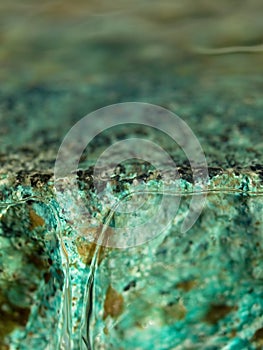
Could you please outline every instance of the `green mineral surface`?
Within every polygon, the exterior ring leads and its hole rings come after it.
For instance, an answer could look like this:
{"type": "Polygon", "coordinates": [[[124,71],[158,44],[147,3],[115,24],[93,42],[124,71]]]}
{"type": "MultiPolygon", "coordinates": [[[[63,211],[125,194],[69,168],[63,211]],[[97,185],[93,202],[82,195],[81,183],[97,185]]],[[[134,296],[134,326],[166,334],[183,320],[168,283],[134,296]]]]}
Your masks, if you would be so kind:
{"type": "MultiPolygon", "coordinates": [[[[64,349],[165,350],[203,349],[207,350],[226,349],[263,349],[263,147],[263,92],[262,4],[261,0],[243,1],[145,1],[83,2],[57,1],[38,4],[30,0],[22,3],[14,0],[0,3],[0,138],[0,350],[64,349]],[[133,127],[116,128],[100,135],[86,148],[74,177],[78,186],[78,194],[66,193],[63,209],[57,199],[54,189],[54,166],[59,146],[69,129],[85,115],[101,107],[127,101],[146,102],[162,106],[180,116],[191,128],[201,143],[207,159],[209,176],[206,205],[194,226],[183,235],[179,229],[193,195],[193,179],[189,162],[180,148],[170,140],[152,130],[133,127]],[[101,179],[100,197],[94,187],[93,167],[98,156],[114,142],[126,137],[142,136],[166,148],[176,163],[181,201],[176,217],[161,234],[143,245],[122,249],[99,246],[87,238],[101,233],[103,223],[109,222],[108,235],[115,226],[132,223],[136,216],[110,213],[108,203],[113,198],[136,202],[140,197],[133,192],[143,187],[149,216],[157,211],[160,196],[156,192],[163,180],[149,163],[132,159],[123,163],[115,172],[110,181],[101,179]],[[89,210],[89,225],[80,228],[71,220],[66,208],[73,195],[80,196],[89,210]],[[100,225],[93,225],[93,218],[99,218],[100,225]]],[[[169,193],[169,203],[160,214],[160,220],[173,209],[177,194],[169,193]]],[[[145,209],[135,214],[144,221],[145,209]]]]}

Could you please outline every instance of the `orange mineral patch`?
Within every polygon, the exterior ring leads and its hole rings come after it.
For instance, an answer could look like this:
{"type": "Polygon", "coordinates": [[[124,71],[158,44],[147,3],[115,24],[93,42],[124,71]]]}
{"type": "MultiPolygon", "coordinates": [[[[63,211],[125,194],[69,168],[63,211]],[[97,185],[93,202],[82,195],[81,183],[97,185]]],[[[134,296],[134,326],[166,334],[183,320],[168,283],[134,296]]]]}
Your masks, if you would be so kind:
{"type": "Polygon", "coordinates": [[[30,225],[29,229],[32,230],[36,228],[36,227],[43,226],[45,223],[44,219],[40,216],[36,214],[36,212],[32,209],[30,209],[29,214],[30,221],[30,225]]]}
{"type": "Polygon", "coordinates": [[[107,290],[106,296],[104,304],[104,312],[103,319],[107,319],[107,316],[111,316],[113,318],[117,318],[123,311],[123,307],[124,301],[123,296],[110,286],[109,286],[107,290]]]}
{"type": "MultiPolygon", "coordinates": [[[[82,240],[77,240],[77,249],[80,257],[83,263],[87,265],[90,265],[94,256],[96,249],[97,245],[94,243],[86,242],[82,240]]],[[[105,255],[106,248],[102,246],[98,247],[98,264],[100,264],[103,259],[105,255]]]]}
{"type": "Polygon", "coordinates": [[[176,284],[176,288],[181,289],[186,292],[187,292],[194,288],[195,286],[196,288],[197,282],[194,280],[185,280],[187,281],[183,281],[176,284]]]}
{"type": "Polygon", "coordinates": [[[105,226],[102,224],[96,227],[85,227],[79,228],[79,231],[82,237],[88,237],[92,236],[93,239],[92,240],[94,243],[99,242],[101,242],[101,245],[106,246],[108,246],[107,245],[109,241],[114,235],[114,230],[109,226],[105,226]],[[103,237],[102,238],[102,233],[104,229],[103,237]]]}
{"type": "Polygon", "coordinates": [[[237,309],[235,308],[237,307],[230,306],[223,304],[211,304],[206,314],[204,319],[207,323],[214,324],[215,324],[219,321],[225,317],[231,312],[237,309]]]}
{"type": "Polygon", "coordinates": [[[254,342],[259,346],[261,346],[257,348],[259,349],[260,347],[260,350],[263,345],[263,328],[259,328],[254,334],[252,338],[252,342],[254,342]]]}
{"type": "Polygon", "coordinates": [[[107,252],[111,250],[111,248],[107,247],[107,242],[110,237],[115,233],[110,227],[107,227],[104,233],[104,240],[105,244],[103,244],[99,248],[96,242],[100,237],[101,233],[103,229],[103,225],[101,225],[97,227],[81,228],[80,233],[84,236],[78,238],[76,243],[78,252],[81,259],[84,264],[90,265],[96,250],[98,248],[98,263],[100,264],[103,259],[106,255],[107,252]],[[89,237],[89,235],[92,235],[94,241],[92,242],[88,241],[85,236],[89,237]]]}

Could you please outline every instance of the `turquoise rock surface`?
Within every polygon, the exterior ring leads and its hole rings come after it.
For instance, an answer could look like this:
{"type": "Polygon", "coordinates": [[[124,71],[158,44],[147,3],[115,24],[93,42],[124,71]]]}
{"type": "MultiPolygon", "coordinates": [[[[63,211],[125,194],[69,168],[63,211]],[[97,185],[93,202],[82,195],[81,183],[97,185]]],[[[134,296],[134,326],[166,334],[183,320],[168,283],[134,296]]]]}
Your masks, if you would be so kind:
{"type": "MultiPolygon", "coordinates": [[[[0,158],[0,350],[63,349],[128,349],[146,350],[217,349],[261,349],[263,345],[263,249],[262,245],[263,223],[263,130],[262,3],[256,0],[248,2],[224,1],[220,3],[184,1],[118,2],[110,5],[106,2],[74,4],[68,1],[40,4],[31,1],[21,4],[15,1],[1,5],[0,90],[1,151],[0,158]],[[102,133],[86,148],[74,177],[78,185],[78,192],[90,212],[90,226],[80,228],[70,220],[70,213],[58,202],[54,189],[54,165],[59,146],[70,127],[86,114],[109,104],[130,101],[147,102],[162,106],[180,116],[192,129],[202,145],[207,159],[209,176],[206,205],[199,219],[187,233],[183,234],[178,230],[188,210],[193,188],[193,180],[189,162],[180,148],[153,130],[126,127],[102,133]],[[145,210],[139,211],[137,216],[110,213],[108,204],[111,199],[137,201],[139,196],[132,194],[141,187],[147,190],[144,198],[149,215],[156,213],[160,197],[156,192],[163,180],[148,162],[131,160],[124,162],[110,180],[101,183],[103,191],[98,195],[94,185],[93,167],[100,153],[117,140],[141,135],[163,146],[175,161],[179,179],[177,183],[182,199],[176,216],[165,231],[145,244],[127,249],[104,247],[94,244],[88,237],[98,235],[102,229],[93,219],[109,223],[109,229],[129,223],[138,218],[145,219],[145,210]]],[[[170,202],[160,214],[160,220],[173,209],[178,195],[170,193],[170,202]]],[[[69,203],[74,193],[65,193],[65,203],[69,203]]]]}

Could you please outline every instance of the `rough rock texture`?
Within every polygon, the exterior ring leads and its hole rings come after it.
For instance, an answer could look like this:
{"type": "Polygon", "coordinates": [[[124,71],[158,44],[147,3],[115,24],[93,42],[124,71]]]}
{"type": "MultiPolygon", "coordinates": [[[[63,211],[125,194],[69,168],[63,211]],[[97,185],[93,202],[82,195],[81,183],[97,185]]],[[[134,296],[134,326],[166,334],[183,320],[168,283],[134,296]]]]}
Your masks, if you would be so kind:
{"type": "MultiPolygon", "coordinates": [[[[203,0],[197,3],[190,1],[115,2],[111,5],[105,1],[76,5],[69,1],[38,4],[28,1],[23,4],[13,1],[1,5],[0,90],[1,153],[0,160],[0,349],[128,349],[156,350],[189,349],[261,349],[263,345],[263,285],[262,246],[263,188],[262,49],[251,53],[249,48],[262,44],[262,3],[256,0],[247,2],[227,1],[215,3],[203,0]],[[207,203],[197,223],[183,236],[178,229],[189,207],[193,181],[189,163],[180,149],[153,131],[127,128],[102,134],[85,151],[75,175],[81,195],[90,211],[90,226],[79,231],[59,205],[54,194],[53,168],[59,145],[69,128],[87,113],[105,105],[126,101],[142,101],[160,105],[174,112],[187,122],[198,138],[207,157],[209,176],[207,203]],[[93,185],[93,164],[101,152],[113,142],[127,136],[142,136],[166,146],[176,162],[182,199],[177,215],[164,232],[147,244],[124,250],[99,247],[88,241],[88,236],[100,234],[101,226],[92,226],[94,216],[104,224],[108,216],[108,200],[113,197],[120,199],[141,185],[153,192],[163,180],[147,163],[130,161],[118,169],[111,182],[102,184],[104,189],[99,199],[93,185]],[[235,47],[232,54],[222,53],[222,47],[235,47]]],[[[153,215],[158,209],[158,196],[149,193],[146,198],[148,212],[153,215]]],[[[114,215],[109,228],[132,221],[133,217],[114,215]]],[[[160,219],[172,209],[176,196],[171,196],[170,204],[160,214],[160,219]]]]}

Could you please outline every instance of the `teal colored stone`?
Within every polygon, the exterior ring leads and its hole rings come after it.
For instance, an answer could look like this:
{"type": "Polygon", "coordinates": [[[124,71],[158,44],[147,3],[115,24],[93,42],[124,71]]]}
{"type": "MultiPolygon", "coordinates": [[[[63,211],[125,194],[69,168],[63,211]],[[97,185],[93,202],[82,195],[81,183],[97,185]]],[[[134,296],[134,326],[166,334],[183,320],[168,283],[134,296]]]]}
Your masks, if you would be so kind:
{"type": "MultiPolygon", "coordinates": [[[[111,4],[73,4],[67,1],[42,5],[12,3],[1,6],[0,87],[0,331],[0,350],[65,349],[119,350],[244,349],[257,350],[263,348],[263,292],[262,239],[263,227],[262,58],[262,3],[256,0],[241,5],[232,0],[214,4],[206,2],[134,2],[125,5],[118,0],[111,4]],[[207,159],[209,176],[206,205],[195,225],[183,235],[179,228],[188,211],[194,185],[189,163],[181,149],[158,132],[144,128],[121,127],[103,132],[83,152],[78,170],[73,175],[79,190],[65,193],[63,206],[58,201],[54,188],[54,166],[59,146],[69,129],[85,115],[104,106],[127,101],[147,102],[165,107],[179,116],[189,125],[202,145],[207,159]],[[99,196],[94,187],[93,167],[99,155],[115,141],[142,135],[167,150],[175,162],[179,178],[175,185],[182,197],[176,217],[164,231],[145,244],[127,249],[107,248],[92,244],[90,238],[101,233],[101,225],[107,223],[112,228],[143,222],[157,212],[161,221],[173,210],[178,195],[170,193],[168,204],[160,211],[161,196],[155,192],[165,183],[150,163],[128,159],[112,176],[111,181],[100,179],[102,191],[99,196]],[[113,199],[129,204],[139,202],[139,196],[132,194],[139,189],[146,189],[145,205],[137,212],[130,215],[109,212],[109,202],[113,199]],[[88,225],[82,227],[71,220],[72,211],[79,216],[79,207],[74,198],[80,196],[88,211],[88,225]]],[[[142,235],[151,233],[151,225],[142,235]]]]}

